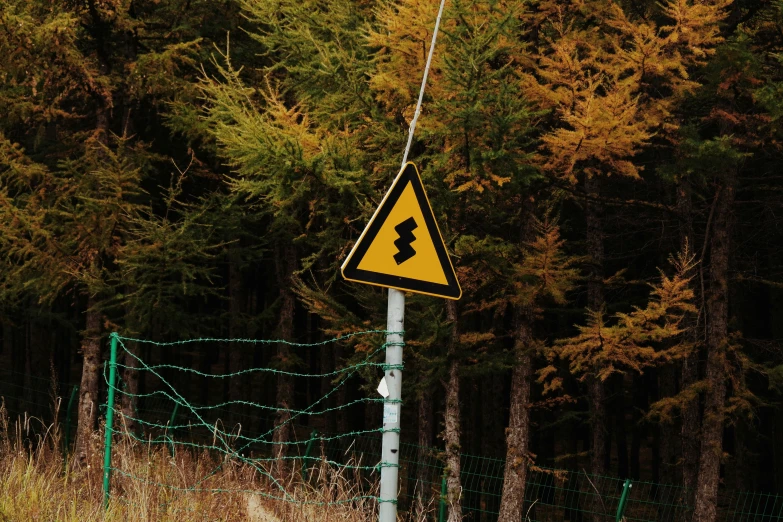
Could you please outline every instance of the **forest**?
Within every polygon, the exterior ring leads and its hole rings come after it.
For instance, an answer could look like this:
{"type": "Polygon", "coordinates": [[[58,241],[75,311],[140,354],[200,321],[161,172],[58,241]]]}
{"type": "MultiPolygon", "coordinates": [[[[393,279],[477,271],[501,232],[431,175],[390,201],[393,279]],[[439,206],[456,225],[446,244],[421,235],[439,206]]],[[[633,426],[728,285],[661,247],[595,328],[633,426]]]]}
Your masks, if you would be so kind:
{"type": "MultiPolygon", "coordinates": [[[[407,294],[401,440],[438,451],[444,465],[449,522],[463,520],[461,454],[506,459],[497,521],[521,521],[526,479],[539,466],[683,486],[695,522],[715,522],[722,491],[783,492],[783,0],[447,0],[409,161],[416,163],[462,289],[460,301],[407,294]]],[[[438,10],[437,0],[1,0],[0,11],[0,393],[10,414],[52,416],[47,402],[35,404],[36,386],[65,398],[78,385],[73,414],[76,463],[89,451],[105,415],[106,385],[103,372],[111,333],[163,343],[202,337],[317,343],[359,331],[385,330],[387,290],[343,280],[341,265],[399,171],[438,10]]],[[[136,358],[214,373],[264,366],[282,371],[273,379],[245,375],[208,389],[183,376],[173,377],[200,404],[233,402],[227,424],[249,411],[237,402],[252,396],[282,409],[257,425],[286,425],[287,408],[304,407],[334,386],[293,377],[295,372],[329,373],[365,358],[371,341],[358,338],[317,350],[281,342],[265,346],[234,342],[199,347],[131,345],[120,373],[126,388],[141,396],[156,385],[135,371],[136,358]]],[[[327,433],[374,429],[381,424],[381,404],[357,403],[307,425],[327,433]]],[[[378,374],[361,374],[327,398],[333,408],[376,393],[378,374]]],[[[130,394],[117,407],[128,413],[144,406],[130,394]]],[[[296,436],[288,427],[275,432],[278,442],[296,436]]]]}

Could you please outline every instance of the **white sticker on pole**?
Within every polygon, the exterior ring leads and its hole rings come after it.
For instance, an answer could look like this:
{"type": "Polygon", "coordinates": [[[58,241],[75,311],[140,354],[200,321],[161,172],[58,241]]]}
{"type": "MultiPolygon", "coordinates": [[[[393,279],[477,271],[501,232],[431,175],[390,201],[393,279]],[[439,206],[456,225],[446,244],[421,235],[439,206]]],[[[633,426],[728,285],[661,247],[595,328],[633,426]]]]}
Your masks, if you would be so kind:
{"type": "Polygon", "coordinates": [[[385,379],[385,377],[383,377],[379,384],[378,388],[377,389],[378,393],[384,398],[388,398],[389,394],[387,383],[385,379]]]}
{"type": "Polygon", "coordinates": [[[383,419],[383,424],[389,423],[393,424],[398,422],[399,418],[398,411],[399,413],[399,405],[395,403],[390,404],[384,404],[383,419]]]}

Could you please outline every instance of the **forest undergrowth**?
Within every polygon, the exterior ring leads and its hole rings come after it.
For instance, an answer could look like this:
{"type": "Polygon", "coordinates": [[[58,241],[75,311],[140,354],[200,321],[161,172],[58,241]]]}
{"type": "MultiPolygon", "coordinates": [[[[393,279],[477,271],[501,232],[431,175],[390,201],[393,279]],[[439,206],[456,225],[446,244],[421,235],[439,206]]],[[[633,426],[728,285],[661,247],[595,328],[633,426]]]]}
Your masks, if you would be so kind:
{"type": "Polygon", "coordinates": [[[48,424],[35,417],[12,418],[0,403],[0,522],[55,521],[59,522],[124,521],[131,522],[196,521],[308,522],[321,521],[362,522],[374,519],[377,509],[376,503],[346,469],[324,466],[313,471],[307,484],[301,482],[299,470],[290,470],[286,481],[281,483],[284,493],[252,465],[235,459],[221,458],[204,451],[177,448],[173,453],[169,446],[151,443],[141,444],[130,439],[115,441],[112,466],[122,470],[113,472],[111,499],[107,510],[104,506],[102,486],[103,474],[103,436],[97,431],[90,446],[94,449],[85,460],[78,462],[64,454],[61,427],[56,423],[48,424]],[[287,494],[294,501],[288,502],[274,499],[287,494]]]}

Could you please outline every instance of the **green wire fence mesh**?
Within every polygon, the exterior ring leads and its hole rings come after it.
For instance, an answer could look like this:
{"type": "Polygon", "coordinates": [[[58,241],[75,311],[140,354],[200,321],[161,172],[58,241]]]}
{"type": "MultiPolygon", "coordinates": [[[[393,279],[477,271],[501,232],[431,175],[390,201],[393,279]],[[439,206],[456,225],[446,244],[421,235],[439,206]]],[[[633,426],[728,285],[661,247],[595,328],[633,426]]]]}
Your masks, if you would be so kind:
{"type": "MultiPolygon", "coordinates": [[[[387,368],[381,359],[387,344],[381,344],[380,337],[390,333],[385,331],[364,331],[316,343],[294,343],[280,340],[226,339],[209,338],[164,343],[111,335],[111,358],[104,375],[108,390],[104,474],[105,501],[108,507],[110,492],[110,476],[113,471],[133,480],[144,480],[112,464],[112,439],[123,437],[135,443],[160,444],[170,447],[173,456],[179,448],[210,452],[250,467],[263,478],[273,491],[255,493],[266,498],[293,503],[323,505],[323,501],[300,500],[286,487],[285,472],[280,472],[281,465],[288,469],[291,462],[301,462],[302,452],[311,449],[316,436],[303,440],[292,438],[290,433],[296,420],[331,414],[358,404],[390,402],[382,398],[363,398],[329,407],[328,399],[354,375],[364,370],[381,372],[387,368]],[[377,341],[367,341],[377,348],[366,350],[364,359],[347,367],[320,374],[296,372],[285,368],[260,367],[219,374],[166,363],[150,364],[128,346],[146,344],[161,348],[190,344],[207,346],[224,343],[281,346],[320,349],[337,342],[375,336],[377,341]],[[174,372],[189,374],[205,381],[201,386],[208,386],[210,380],[221,381],[240,378],[250,374],[268,374],[278,379],[307,378],[333,381],[333,387],[301,410],[236,398],[215,404],[199,405],[188,399],[183,391],[174,384],[174,372]],[[152,397],[164,397],[176,406],[167,422],[146,420],[130,409],[121,415],[123,423],[139,427],[143,433],[137,433],[137,429],[116,429],[113,424],[113,413],[115,409],[115,395],[128,397],[128,403],[152,397]],[[234,428],[235,424],[223,422],[218,412],[227,408],[250,410],[277,415],[273,425],[260,433],[252,434],[234,428]],[[120,372],[140,372],[149,374],[157,385],[151,392],[133,391],[117,377],[120,372]],[[177,423],[177,412],[181,408],[188,416],[188,421],[177,423]],[[118,352],[121,347],[122,352],[121,364],[118,352]]],[[[208,486],[209,481],[223,466],[219,464],[181,485],[157,483],[151,485],[183,491],[222,493],[224,489],[208,486]]],[[[326,464],[333,465],[359,473],[377,471],[385,466],[398,465],[381,461],[370,465],[360,461],[342,462],[325,460],[326,464]]],[[[383,432],[383,428],[318,437],[323,441],[383,432]]],[[[342,504],[370,499],[380,502],[379,498],[361,491],[350,498],[341,498],[327,504],[342,504]]]]}
{"type": "MultiPolygon", "coordinates": [[[[218,453],[264,470],[280,459],[299,470],[302,481],[309,481],[323,465],[348,469],[363,487],[357,497],[338,502],[372,499],[381,457],[381,429],[340,433],[313,432],[313,417],[333,415],[341,409],[381,401],[376,398],[367,398],[327,408],[322,396],[307,407],[289,411],[288,422],[294,432],[283,456],[274,451],[275,417],[280,413],[277,407],[246,401],[207,403],[187,399],[177,385],[177,372],[186,372],[203,379],[223,382],[255,372],[277,376],[286,373],[273,368],[253,368],[231,374],[215,375],[169,364],[153,364],[139,357],[135,371],[150,373],[144,392],[136,393],[134,413],[120,417],[115,433],[119,437],[130,437],[139,444],[161,445],[173,453],[185,448],[218,453]],[[129,420],[136,424],[136,431],[129,433],[125,428],[129,420]]],[[[617,477],[599,476],[580,471],[533,467],[527,473],[523,522],[615,520],[626,480],[617,477]]],[[[404,513],[427,513],[431,520],[445,515],[443,483],[444,468],[442,451],[403,442],[400,447],[400,494],[397,507],[404,513]]],[[[10,415],[33,415],[47,419],[53,411],[52,403],[60,396],[59,422],[75,426],[75,408],[67,407],[74,395],[75,383],[60,383],[53,387],[52,380],[0,369],[0,394],[10,415]],[[73,408],[73,418],[66,414],[73,408]]],[[[499,510],[505,462],[501,459],[472,455],[461,455],[461,501],[466,520],[480,522],[496,521],[499,510]]],[[[626,522],[678,522],[690,520],[692,512],[686,492],[681,486],[636,480],[628,490],[623,515],[626,522]]],[[[783,522],[783,496],[768,493],[720,491],[717,519],[721,522],[783,522]]],[[[364,344],[375,345],[360,362],[328,374],[334,385],[324,395],[329,396],[357,372],[383,372],[383,331],[357,333],[373,340],[364,344]]],[[[209,476],[217,470],[209,469],[187,485],[152,484],[161,488],[221,492],[210,485],[209,476]]],[[[299,501],[290,491],[281,488],[260,495],[287,501],[299,501]]],[[[277,341],[212,339],[196,341],[222,343],[242,342],[275,345],[277,341]]],[[[133,480],[144,481],[146,477],[134,476],[116,462],[110,470],[133,480]]],[[[117,395],[129,397],[128,384],[118,377],[115,388],[117,395]]],[[[130,343],[148,342],[118,337],[120,350],[130,343]]],[[[324,375],[299,373],[300,377],[322,379],[324,375]]],[[[324,348],[338,339],[307,346],[324,348]]],[[[116,366],[122,375],[128,360],[116,366]]]]}
{"type": "MultiPolygon", "coordinates": [[[[625,479],[595,475],[580,471],[536,467],[528,471],[525,493],[524,522],[571,522],[597,520],[614,521],[623,495],[625,479]]],[[[499,512],[505,461],[500,459],[471,455],[461,455],[462,508],[467,520],[483,522],[495,521],[499,512]]],[[[403,511],[415,511],[417,502],[425,504],[441,499],[443,464],[439,450],[402,443],[400,450],[400,489],[399,508],[403,511]]],[[[626,522],[683,522],[691,519],[693,507],[687,503],[686,490],[681,486],[644,481],[633,481],[622,510],[626,522]]],[[[719,496],[718,517],[719,522],[783,522],[783,496],[763,493],[723,491],[719,496]]],[[[380,446],[378,437],[365,436],[325,444],[326,455],[353,454],[371,460],[379,457],[380,446]]]]}

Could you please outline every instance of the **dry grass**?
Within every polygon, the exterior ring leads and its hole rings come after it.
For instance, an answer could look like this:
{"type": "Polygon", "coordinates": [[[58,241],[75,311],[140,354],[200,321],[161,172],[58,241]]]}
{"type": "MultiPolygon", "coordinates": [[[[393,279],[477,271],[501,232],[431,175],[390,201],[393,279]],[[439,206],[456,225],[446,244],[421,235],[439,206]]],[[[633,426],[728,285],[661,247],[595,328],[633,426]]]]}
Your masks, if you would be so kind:
{"type": "Polygon", "coordinates": [[[128,439],[116,441],[112,465],[128,474],[114,472],[112,479],[112,497],[108,510],[103,509],[102,476],[103,439],[97,432],[91,442],[94,452],[80,468],[62,456],[59,426],[46,425],[35,419],[10,420],[4,407],[0,404],[0,522],[15,521],[111,522],[160,521],[184,522],[193,520],[277,522],[364,522],[376,519],[377,503],[371,499],[360,499],[338,504],[329,504],[367,495],[367,491],[350,478],[351,473],[325,466],[316,472],[309,484],[302,484],[298,473],[292,473],[283,486],[296,503],[273,500],[267,496],[280,497],[283,493],[255,468],[239,461],[219,458],[206,452],[201,453],[179,449],[172,455],[166,446],[141,444],[128,439]],[[187,490],[198,484],[197,490],[187,490]]]}

